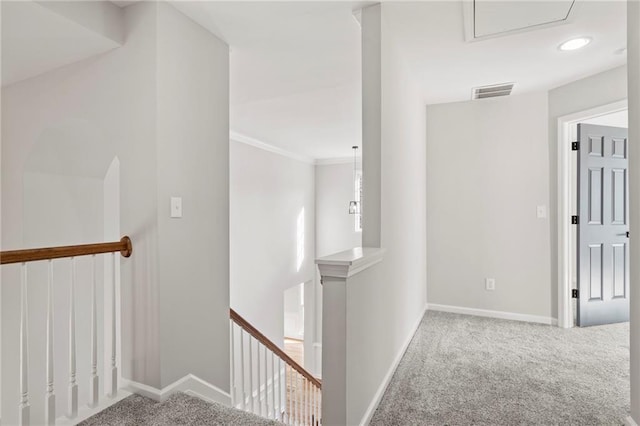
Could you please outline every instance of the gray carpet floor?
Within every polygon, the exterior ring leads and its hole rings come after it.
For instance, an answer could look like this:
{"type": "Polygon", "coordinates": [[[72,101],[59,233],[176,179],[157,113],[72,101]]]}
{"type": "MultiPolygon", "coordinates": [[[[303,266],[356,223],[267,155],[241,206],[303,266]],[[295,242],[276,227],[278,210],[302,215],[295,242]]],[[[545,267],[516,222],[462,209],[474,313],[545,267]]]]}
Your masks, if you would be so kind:
{"type": "Polygon", "coordinates": [[[372,425],[621,425],[629,410],[629,323],[585,328],[561,329],[556,327],[519,322],[428,311],[398,367],[371,421],[372,425]]]}
{"type": "Polygon", "coordinates": [[[230,408],[218,403],[209,403],[197,398],[181,393],[176,393],[167,400],[161,403],[139,395],[132,395],[117,403],[79,424],[83,426],[134,426],[197,425],[246,425],[250,426],[273,425],[281,424],[246,412],[230,408]]]}

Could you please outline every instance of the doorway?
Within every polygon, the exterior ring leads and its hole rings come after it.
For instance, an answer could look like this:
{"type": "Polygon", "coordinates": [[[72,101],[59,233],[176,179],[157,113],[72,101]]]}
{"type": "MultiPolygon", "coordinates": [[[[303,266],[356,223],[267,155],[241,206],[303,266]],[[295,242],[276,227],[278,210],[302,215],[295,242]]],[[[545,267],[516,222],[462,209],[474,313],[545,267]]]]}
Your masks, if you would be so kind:
{"type": "Polygon", "coordinates": [[[301,283],[284,291],[284,336],[285,352],[301,365],[304,366],[304,351],[305,329],[305,284],[301,283]]]}
{"type": "Polygon", "coordinates": [[[573,327],[576,323],[577,307],[577,299],[572,298],[573,289],[578,289],[577,226],[571,223],[571,217],[578,214],[577,196],[578,182],[577,174],[578,170],[577,156],[571,149],[572,142],[577,141],[578,123],[619,127],[627,127],[628,123],[627,110],[627,101],[625,100],[558,118],[558,257],[558,326],[565,328],[573,327]]]}

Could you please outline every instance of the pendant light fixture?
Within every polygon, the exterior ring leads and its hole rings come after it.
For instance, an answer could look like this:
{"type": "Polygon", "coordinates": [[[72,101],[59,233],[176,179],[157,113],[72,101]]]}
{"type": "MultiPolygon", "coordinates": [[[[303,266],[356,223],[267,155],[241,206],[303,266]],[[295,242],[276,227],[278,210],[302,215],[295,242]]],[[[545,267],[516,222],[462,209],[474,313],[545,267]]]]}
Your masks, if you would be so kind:
{"type": "MultiPolygon", "coordinates": [[[[349,202],[349,214],[360,214],[360,205],[359,201],[354,200],[349,202]]],[[[353,174],[352,185],[354,185],[356,180],[356,166],[358,146],[353,146],[352,148],[354,153],[353,174]]]]}

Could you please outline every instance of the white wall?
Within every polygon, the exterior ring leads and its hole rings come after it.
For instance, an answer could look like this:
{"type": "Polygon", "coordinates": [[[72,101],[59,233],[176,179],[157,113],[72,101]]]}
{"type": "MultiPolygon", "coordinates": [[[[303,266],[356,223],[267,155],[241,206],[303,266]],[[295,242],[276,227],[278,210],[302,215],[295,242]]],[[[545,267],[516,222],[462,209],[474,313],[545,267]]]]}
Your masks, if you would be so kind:
{"type": "Polygon", "coordinates": [[[322,257],[352,248],[361,246],[362,238],[362,231],[355,231],[355,216],[348,213],[349,202],[354,200],[353,163],[344,163],[340,164],[316,165],[315,169],[316,237],[316,257],[322,257]]]}
{"type": "Polygon", "coordinates": [[[251,323],[276,344],[283,345],[284,333],[284,293],[287,289],[315,279],[315,252],[314,229],[315,216],[314,195],[314,165],[232,140],[230,144],[230,178],[231,292],[231,307],[251,323]]]}
{"type": "Polygon", "coordinates": [[[229,49],[225,43],[166,3],[158,2],[157,61],[157,165],[158,269],[160,313],[160,348],[162,355],[162,383],[163,387],[191,373],[223,389],[229,389],[229,209],[229,49]],[[183,199],[183,219],[170,219],[170,199],[174,195],[183,199]]]}
{"type": "MultiPolygon", "coordinates": [[[[626,110],[621,111],[581,121],[583,123],[607,126],[617,127],[628,128],[628,111],[626,110]]],[[[571,127],[574,127],[577,133],[577,125],[571,127]]],[[[577,134],[576,132],[571,134],[577,134]]]]}
{"type": "MultiPolygon", "coordinates": [[[[97,156],[105,171],[116,155],[120,162],[120,231],[133,239],[134,255],[122,262],[122,362],[120,370],[124,377],[158,388],[191,372],[223,390],[229,390],[228,303],[228,54],[227,46],[164,3],[142,2],[125,8],[126,44],[118,49],[3,88],[2,107],[2,248],[20,248],[26,244],[23,191],[25,166],[35,146],[72,141],[50,152],[74,164],[84,164],[86,155],[76,147],[86,144],[100,147],[97,156]],[[169,195],[183,195],[185,217],[179,221],[169,222],[169,195]]],[[[2,334],[3,407],[16,407],[19,282],[3,270],[2,305],[2,334]]],[[[11,424],[16,413],[3,413],[3,420],[11,424]]],[[[59,400],[65,399],[62,385],[57,392],[59,400]]],[[[34,376],[34,390],[44,380],[34,376]]],[[[38,321],[31,322],[32,328],[41,326],[38,321]]],[[[91,160],[89,170],[98,164],[91,160]]]]}
{"type": "Polygon", "coordinates": [[[426,256],[426,182],[425,105],[414,79],[398,52],[392,34],[385,27],[385,11],[394,5],[386,3],[365,8],[362,13],[363,65],[363,77],[380,75],[379,86],[370,80],[363,83],[363,172],[365,193],[363,245],[375,243],[376,235],[380,235],[380,245],[387,250],[383,262],[351,278],[347,287],[347,411],[347,424],[359,424],[371,415],[384,388],[426,308],[427,279],[425,262],[426,256]],[[367,197],[377,198],[380,202],[379,217],[375,211],[372,217],[367,218],[367,205],[375,209],[378,202],[367,204],[367,197]],[[375,171],[376,158],[381,160],[381,169],[375,171]],[[381,111],[381,120],[376,121],[376,111],[381,111]]]}
{"type": "Polygon", "coordinates": [[[103,240],[103,179],[91,177],[58,175],[47,173],[25,172],[23,181],[24,187],[23,201],[24,217],[24,241],[25,247],[45,247],[53,245],[80,244],[103,240]]]}
{"type": "Polygon", "coordinates": [[[551,309],[549,220],[536,218],[536,206],[547,206],[549,198],[549,175],[547,135],[547,93],[537,93],[504,98],[428,106],[427,113],[427,209],[429,303],[533,315],[549,319],[552,315],[551,309]],[[485,291],[485,278],[496,278],[496,291],[485,291]]]}

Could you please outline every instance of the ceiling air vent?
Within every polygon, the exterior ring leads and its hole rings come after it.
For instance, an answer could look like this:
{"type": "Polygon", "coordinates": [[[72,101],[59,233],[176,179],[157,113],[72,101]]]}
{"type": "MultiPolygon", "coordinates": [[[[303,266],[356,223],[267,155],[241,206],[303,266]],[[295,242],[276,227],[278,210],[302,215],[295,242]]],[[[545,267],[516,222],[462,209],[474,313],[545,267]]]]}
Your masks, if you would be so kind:
{"type": "Polygon", "coordinates": [[[495,97],[506,96],[510,95],[513,89],[515,83],[504,83],[500,84],[473,88],[472,99],[479,99],[490,98],[495,97]]]}

